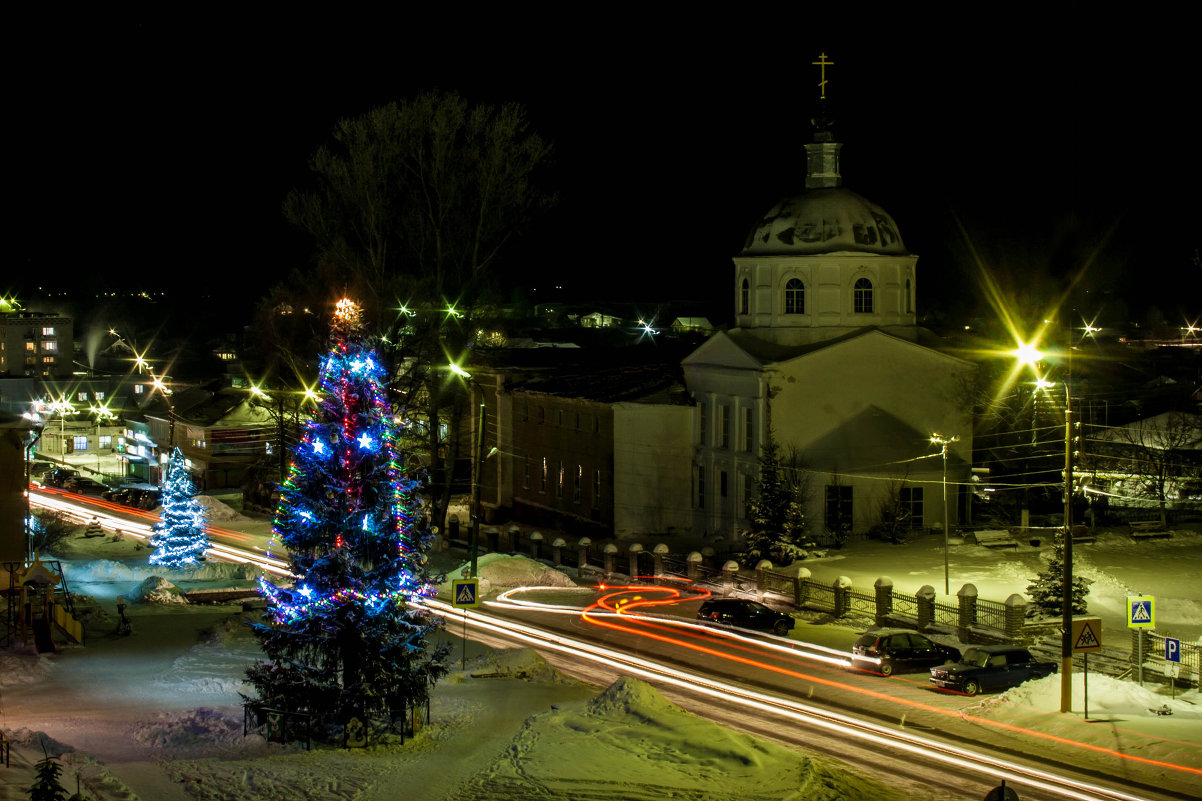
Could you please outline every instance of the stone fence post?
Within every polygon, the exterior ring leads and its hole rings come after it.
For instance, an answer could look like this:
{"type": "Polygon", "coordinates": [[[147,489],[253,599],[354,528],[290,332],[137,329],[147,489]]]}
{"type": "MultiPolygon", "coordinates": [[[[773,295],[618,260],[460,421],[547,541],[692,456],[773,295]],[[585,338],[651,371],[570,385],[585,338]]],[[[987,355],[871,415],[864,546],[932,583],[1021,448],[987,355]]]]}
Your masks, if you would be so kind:
{"type": "Polygon", "coordinates": [[[552,557],[554,565],[558,567],[563,564],[562,553],[566,546],[566,542],[562,537],[558,537],[551,543],[552,551],[552,557]]]}
{"type": "Polygon", "coordinates": [[[885,621],[893,613],[893,591],[894,585],[892,579],[888,577],[879,577],[874,584],[875,596],[875,625],[880,626],[885,625],[885,621]]]}
{"type": "Polygon", "coordinates": [[[507,553],[512,554],[516,554],[518,551],[518,544],[521,530],[519,526],[513,525],[508,528],[507,535],[507,553]]]}
{"type": "Polygon", "coordinates": [[[765,572],[773,567],[772,561],[765,559],[761,559],[755,566],[757,596],[758,600],[762,601],[767,590],[765,572]]]}
{"type": "Polygon", "coordinates": [[[529,536],[530,554],[531,558],[537,561],[542,559],[542,551],[544,542],[544,538],[541,532],[535,531],[529,536]]]}
{"type": "Polygon", "coordinates": [[[490,526],[484,530],[486,546],[491,553],[499,553],[499,530],[494,526],[490,526]]]}
{"type": "Polygon", "coordinates": [[[917,618],[918,622],[917,629],[924,630],[932,624],[935,618],[934,607],[936,594],[934,588],[930,585],[923,585],[916,593],[916,598],[917,618]]]}
{"type": "Polygon", "coordinates": [[[615,571],[615,556],[618,552],[617,546],[612,543],[607,543],[603,550],[604,557],[604,569],[607,576],[612,575],[615,571]]]}
{"type": "Polygon", "coordinates": [[[723,590],[724,594],[731,594],[735,585],[735,578],[739,569],[737,562],[731,560],[724,563],[721,569],[723,590]]]}
{"type": "Polygon", "coordinates": [[[578,563],[578,570],[582,571],[586,569],[589,563],[589,559],[591,544],[591,539],[587,537],[581,537],[577,543],[578,563]]]}
{"type": "Polygon", "coordinates": [[[629,548],[628,552],[629,568],[629,576],[633,582],[640,573],[639,560],[643,549],[643,545],[639,543],[632,543],[629,548]]]}
{"type": "Polygon", "coordinates": [[[971,628],[977,624],[977,611],[978,591],[974,584],[964,584],[957,594],[958,600],[958,636],[960,640],[966,642],[970,641],[969,635],[971,628]]]}
{"type": "Polygon", "coordinates": [[[664,543],[659,543],[653,547],[654,575],[659,577],[664,575],[664,567],[663,562],[666,555],[670,553],[669,547],[664,543]]]}
{"type": "Polygon", "coordinates": [[[849,591],[852,586],[852,580],[848,577],[844,576],[840,576],[833,582],[834,600],[835,609],[832,615],[836,618],[841,618],[847,613],[850,607],[849,591]]]}
{"type": "Polygon", "coordinates": [[[799,608],[804,606],[808,601],[810,590],[810,585],[812,573],[808,568],[800,567],[797,571],[797,576],[795,580],[795,603],[799,608]]]}
{"type": "Polygon", "coordinates": [[[687,578],[692,581],[696,581],[700,579],[700,568],[704,558],[700,552],[695,551],[688,554],[686,558],[687,568],[687,578]]]}
{"type": "Polygon", "coordinates": [[[1016,640],[1021,638],[1023,626],[1025,621],[1027,602],[1024,597],[1016,593],[1008,597],[1004,603],[1005,607],[1005,613],[1004,630],[1007,637],[1016,640]]]}

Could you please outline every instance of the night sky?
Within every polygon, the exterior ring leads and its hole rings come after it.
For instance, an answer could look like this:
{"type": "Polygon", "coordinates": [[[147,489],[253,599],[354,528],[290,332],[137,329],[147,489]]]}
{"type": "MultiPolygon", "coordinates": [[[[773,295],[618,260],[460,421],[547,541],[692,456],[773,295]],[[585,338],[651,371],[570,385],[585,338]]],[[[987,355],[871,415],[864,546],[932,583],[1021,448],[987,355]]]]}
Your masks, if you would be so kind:
{"type": "Polygon", "coordinates": [[[958,6],[952,16],[894,19],[863,13],[844,19],[745,12],[741,18],[697,20],[694,11],[651,19],[634,10],[606,17],[318,19],[101,17],[91,20],[37,19],[11,30],[9,131],[14,157],[9,233],[16,241],[0,290],[41,286],[214,292],[246,306],[308,257],[305,239],[282,219],[281,200],[305,180],[306,160],[339,119],[432,88],[458,91],[472,101],[524,103],[534,128],[556,144],[551,178],[560,205],[529,232],[513,254],[538,298],[591,296],[638,300],[695,300],[729,316],[731,263],[752,224],[780,198],[801,192],[821,51],[834,63],[827,75],[846,185],[890,211],[908,248],[919,255],[919,308],[959,315],[981,296],[968,242],[1007,286],[1042,301],[1096,251],[1079,288],[1127,301],[1132,318],[1153,302],[1171,319],[1197,313],[1202,303],[1196,123],[1199,69],[1189,25],[1133,18],[1098,19],[1095,5],[1018,5],[1001,18],[958,6]]]}

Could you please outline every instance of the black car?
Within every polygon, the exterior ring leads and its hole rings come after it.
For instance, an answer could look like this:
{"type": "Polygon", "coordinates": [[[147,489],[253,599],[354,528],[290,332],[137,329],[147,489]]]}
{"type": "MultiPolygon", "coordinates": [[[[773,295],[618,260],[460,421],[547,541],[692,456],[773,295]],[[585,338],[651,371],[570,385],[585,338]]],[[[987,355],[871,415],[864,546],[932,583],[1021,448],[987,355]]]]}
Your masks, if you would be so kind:
{"type": "Polygon", "coordinates": [[[79,477],[78,471],[72,469],[62,468],[57,468],[46,471],[42,476],[42,483],[47,486],[58,487],[62,487],[65,482],[70,479],[79,477]]]}
{"type": "Polygon", "coordinates": [[[106,485],[86,477],[81,477],[77,476],[65,480],[62,485],[62,489],[72,492],[91,495],[100,495],[109,489],[106,485]]]}
{"type": "Polygon", "coordinates": [[[895,672],[920,671],[960,659],[959,649],[936,643],[917,631],[902,629],[884,629],[867,633],[857,639],[852,648],[851,666],[889,676],[895,672]]]}
{"type": "Polygon", "coordinates": [[[1035,661],[1026,647],[996,645],[992,646],[973,646],[966,649],[959,661],[931,669],[930,682],[939,687],[957,691],[973,696],[982,691],[1002,690],[1017,686],[1030,679],[1043,678],[1058,671],[1058,663],[1035,661]]]}
{"type": "Polygon", "coordinates": [[[778,636],[785,636],[795,627],[795,620],[790,616],[772,609],[756,601],[740,599],[712,599],[704,602],[699,609],[697,616],[699,620],[715,622],[735,627],[770,632],[778,636]]]}

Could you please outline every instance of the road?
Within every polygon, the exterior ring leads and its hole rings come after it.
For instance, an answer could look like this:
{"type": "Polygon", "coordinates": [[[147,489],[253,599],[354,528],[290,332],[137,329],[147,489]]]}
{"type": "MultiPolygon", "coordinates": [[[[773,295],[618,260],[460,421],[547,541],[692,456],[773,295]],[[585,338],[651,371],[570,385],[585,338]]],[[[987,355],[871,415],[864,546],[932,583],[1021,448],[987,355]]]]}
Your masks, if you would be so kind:
{"type": "MultiPolygon", "coordinates": [[[[786,639],[714,629],[691,622],[699,602],[696,594],[665,587],[610,588],[587,599],[569,589],[509,592],[468,617],[475,636],[501,637],[536,648],[561,670],[604,686],[621,674],[636,675],[656,685],[673,703],[719,722],[826,755],[872,773],[888,783],[915,782],[930,791],[932,784],[948,789],[935,796],[981,798],[1004,777],[1027,798],[1196,799],[1195,787],[1202,777],[1199,764],[1177,765],[1155,757],[1148,743],[1127,742],[1131,752],[1096,744],[1096,730],[1082,722],[1078,739],[1045,732],[1037,725],[1025,727],[972,711],[982,700],[934,690],[922,674],[886,677],[846,669],[846,654],[786,639]],[[649,609],[677,612],[681,615],[648,615],[649,609]]],[[[454,632],[463,613],[443,606],[454,632]]],[[[1065,724],[1059,718],[1054,731],[1061,732],[1065,724]]]]}
{"type": "MultiPolygon", "coordinates": [[[[460,618],[466,617],[474,638],[533,646],[564,672],[605,687],[620,675],[635,675],[655,685],[675,704],[718,722],[847,762],[893,785],[909,783],[939,797],[981,798],[1004,777],[1026,799],[1195,799],[1202,768],[1157,759],[1144,744],[1124,750],[1098,744],[1084,722],[1079,736],[1064,737],[1041,731],[1038,723],[1024,727],[973,712],[980,700],[934,691],[923,674],[883,677],[847,669],[845,653],[788,639],[716,629],[693,622],[703,594],[683,584],[676,587],[635,586],[569,590],[539,588],[505,593],[481,610],[464,613],[435,600],[430,605],[453,621],[449,628],[457,634],[460,618]]],[[[119,527],[135,536],[147,536],[155,515],[97,499],[37,488],[30,502],[61,510],[84,522],[97,515],[106,527],[119,527]]],[[[268,564],[277,572],[287,572],[281,562],[266,559],[259,546],[241,532],[211,526],[212,558],[268,564]]]]}

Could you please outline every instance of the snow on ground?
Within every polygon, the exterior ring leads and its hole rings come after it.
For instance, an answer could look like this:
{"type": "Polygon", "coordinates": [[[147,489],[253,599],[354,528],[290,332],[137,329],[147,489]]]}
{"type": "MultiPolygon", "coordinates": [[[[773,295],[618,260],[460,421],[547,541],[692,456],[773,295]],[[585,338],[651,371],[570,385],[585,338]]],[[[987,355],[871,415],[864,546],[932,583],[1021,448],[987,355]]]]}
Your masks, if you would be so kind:
{"type": "MultiPolygon", "coordinates": [[[[405,744],[378,744],[363,750],[316,749],[267,742],[255,735],[243,737],[238,691],[247,692],[242,671],[259,653],[239,607],[136,603],[137,585],[156,575],[182,587],[246,585],[245,568],[212,564],[183,575],[148,567],[146,548],[97,538],[71,540],[63,556],[72,588],[90,595],[97,613],[88,618],[89,644],[43,657],[18,648],[0,652],[0,725],[14,742],[12,768],[0,768],[0,801],[24,799],[43,745],[65,763],[64,783],[73,791],[75,776],[97,801],[149,801],[419,799],[631,798],[783,799],[896,797],[894,792],[788,749],[723,729],[671,706],[649,686],[626,678],[602,691],[560,676],[534,652],[481,649],[435,688],[430,723],[405,744]],[[129,597],[134,635],[114,635],[116,597],[129,597]]],[[[1159,621],[1184,637],[1200,633],[1202,536],[1181,531],[1170,540],[1136,544],[1112,534],[1078,550],[1081,571],[1092,578],[1090,611],[1122,610],[1121,597],[1135,590],[1157,594],[1159,621]]],[[[1202,699],[1195,690],[1171,700],[1160,687],[1089,676],[1090,741],[1108,747],[1129,747],[1132,731],[1146,736],[1190,764],[1198,764],[1202,699]]],[[[942,589],[943,542],[930,537],[905,547],[863,542],[803,563],[821,581],[847,575],[863,590],[882,574],[892,576],[899,591],[912,592],[925,583],[942,589]]],[[[1012,553],[956,544],[950,548],[952,592],[971,580],[984,598],[999,600],[1024,589],[1039,568],[1039,548],[1024,545],[1012,553]]],[[[975,701],[965,713],[1035,728],[1082,738],[1078,697],[1085,678],[1077,674],[1073,715],[1050,719],[1059,702],[1058,676],[975,701]]],[[[525,558],[483,555],[478,563],[491,591],[532,584],[572,587],[570,577],[525,558]]],[[[800,620],[794,639],[835,640],[848,647],[854,635],[847,625],[800,620]]],[[[1104,611],[1108,635],[1126,629],[1104,611]]],[[[451,620],[442,636],[453,639],[457,628],[451,620]]]]}

